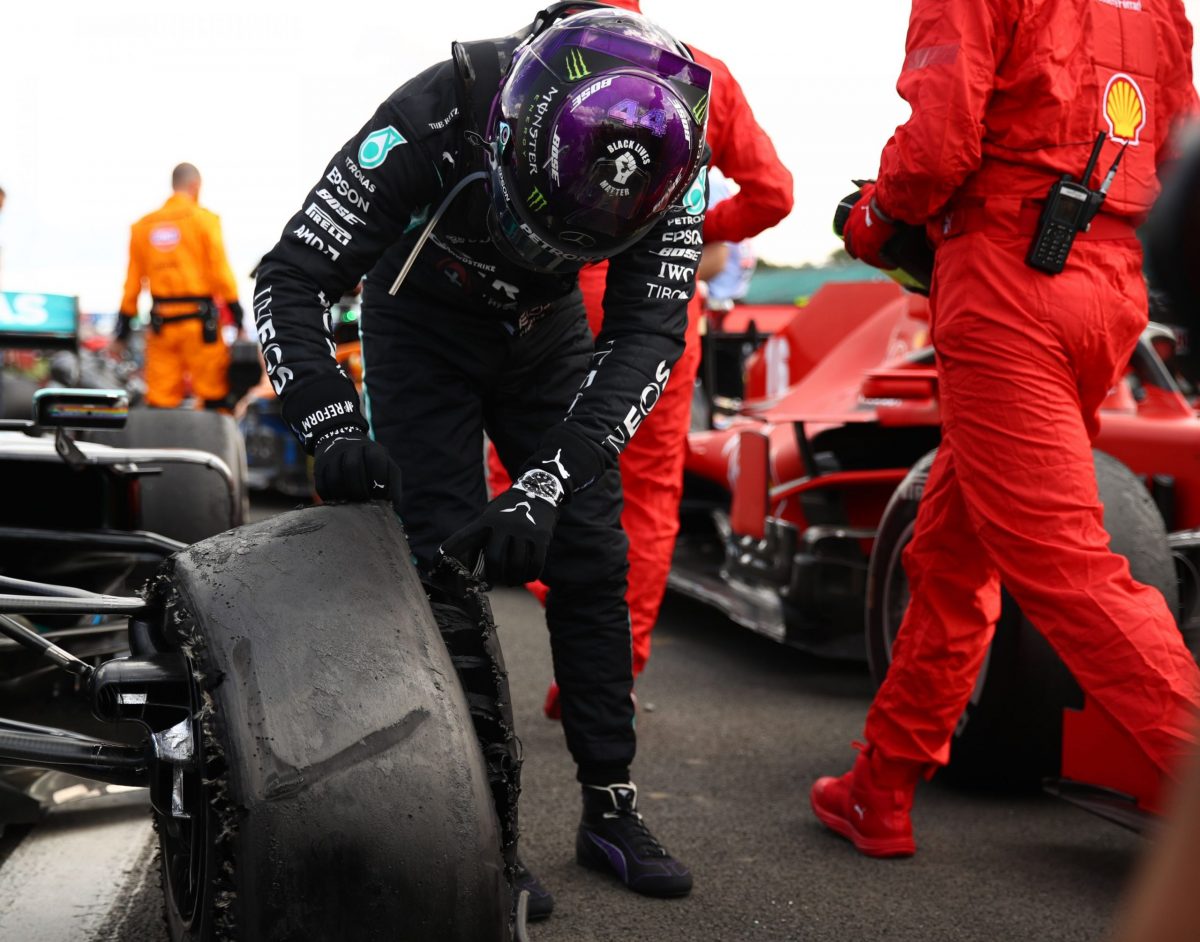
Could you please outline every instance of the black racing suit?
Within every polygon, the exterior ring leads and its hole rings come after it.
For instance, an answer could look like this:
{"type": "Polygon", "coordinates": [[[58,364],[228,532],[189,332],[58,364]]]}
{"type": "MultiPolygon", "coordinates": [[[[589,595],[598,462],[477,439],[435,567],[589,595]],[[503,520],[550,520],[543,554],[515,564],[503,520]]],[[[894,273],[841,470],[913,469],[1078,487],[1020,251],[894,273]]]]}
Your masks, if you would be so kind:
{"type": "Polygon", "coordinates": [[[402,468],[401,514],[414,554],[427,565],[444,539],[476,518],[486,504],[481,433],[487,432],[513,477],[529,467],[557,467],[570,495],[558,521],[543,578],[549,589],[546,612],[567,740],[583,781],[601,784],[627,780],[634,749],[630,637],[626,602],[626,540],[619,523],[621,503],[617,456],[658,397],[683,346],[687,303],[694,289],[690,268],[681,274],[680,250],[699,252],[703,216],[689,216],[677,205],[637,244],[610,259],[603,330],[592,346],[574,266],[551,276],[515,266],[490,242],[485,224],[486,196],[482,182],[470,184],[438,224],[396,297],[387,294],[427,218],[476,162],[459,113],[452,63],[432,67],[394,92],[333,160],[260,267],[255,296],[256,325],[271,380],[282,398],[284,416],[308,446],[337,428],[370,429],[402,468]],[[328,305],[368,272],[363,308],[364,418],[353,386],[334,363],[328,305]]]}

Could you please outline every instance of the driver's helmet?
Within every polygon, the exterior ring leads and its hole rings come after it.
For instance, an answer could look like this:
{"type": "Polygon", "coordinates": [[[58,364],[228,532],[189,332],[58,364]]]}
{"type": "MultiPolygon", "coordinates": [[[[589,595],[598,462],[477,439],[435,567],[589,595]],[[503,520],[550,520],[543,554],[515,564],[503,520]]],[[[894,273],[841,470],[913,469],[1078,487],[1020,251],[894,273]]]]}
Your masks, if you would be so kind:
{"type": "Polygon", "coordinates": [[[574,14],[556,22],[517,49],[490,112],[487,134],[492,146],[490,231],[499,249],[522,266],[541,271],[570,271],[616,254],[641,238],[673,203],[679,203],[699,171],[703,159],[711,77],[709,71],[695,63],[683,46],[641,15],[606,8],[574,14]]]}

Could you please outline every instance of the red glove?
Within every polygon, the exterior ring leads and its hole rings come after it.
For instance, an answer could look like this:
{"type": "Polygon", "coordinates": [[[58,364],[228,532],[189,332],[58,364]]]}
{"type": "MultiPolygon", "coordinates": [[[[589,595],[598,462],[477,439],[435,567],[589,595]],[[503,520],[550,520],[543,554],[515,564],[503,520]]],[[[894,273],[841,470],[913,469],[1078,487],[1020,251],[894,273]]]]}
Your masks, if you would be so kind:
{"type": "Polygon", "coordinates": [[[883,248],[896,232],[895,222],[881,210],[875,198],[875,183],[868,183],[862,187],[860,198],[852,209],[843,231],[843,238],[846,250],[851,256],[878,268],[887,269],[895,267],[881,256],[883,248]]]}

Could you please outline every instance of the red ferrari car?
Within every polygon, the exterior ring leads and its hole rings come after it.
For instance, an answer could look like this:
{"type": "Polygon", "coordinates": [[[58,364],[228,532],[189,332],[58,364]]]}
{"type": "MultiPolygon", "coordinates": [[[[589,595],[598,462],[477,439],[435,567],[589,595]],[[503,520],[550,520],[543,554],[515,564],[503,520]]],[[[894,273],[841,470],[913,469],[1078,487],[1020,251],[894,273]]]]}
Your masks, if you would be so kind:
{"type": "MultiPolygon", "coordinates": [[[[758,345],[746,359],[741,397],[711,396],[707,426],[690,434],[681,528],[670,584],[673,589],[720,608],[734,621],[782,642],[833,658],[867,658],[877,682],[887,673],[891,644],[907,604],[908,587],[900,560],[940,435],[938,392],[926,300],[885,282],[827,285],[764,339],[752,309],[723,324],[725,332],[709,335],[707,356],[720,346],[758,345]]],[[[1054,779],[1059,793],[1131,825],[1158,808],[1158,775],[1119,731],[1087,705],[1069,673],[1011,600],[1007,600],[989,657],[956,735],[950,771],[991,782],[1054,779]]],[[[1200,421],[1146,336],[1132,357],[1127,374],[1105,402],[1096,466],[1112,547],[1129,558],[1135,577],[1158,587],[1177,610],[1182,631],[1195,640],[1200,528],[1200,421]]]]}

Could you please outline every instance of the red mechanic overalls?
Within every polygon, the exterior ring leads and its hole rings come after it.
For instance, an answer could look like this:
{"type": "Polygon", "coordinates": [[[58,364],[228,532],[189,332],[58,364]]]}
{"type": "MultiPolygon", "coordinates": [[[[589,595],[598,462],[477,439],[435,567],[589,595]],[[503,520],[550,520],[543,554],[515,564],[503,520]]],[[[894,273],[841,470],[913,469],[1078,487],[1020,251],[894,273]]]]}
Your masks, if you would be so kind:
{"type": "Polygon", "coordinates": [[[973,688],[1000,610],[1001,581],[1053,646],[1092,700],[1133,737],[1158,768],[1169,771],[1192,742],[1192,713],[1200,699],[1200,676],[1160,593],[1132,580],[1127,563],[1108,549],[1090,451],[1101,402],[1122,373],[1148,316],[1141,250],[1132,228],[1152,203],[1172,124],[1197,104],[1191,69],[1191,29],[1177,0],[914,0],[899,91],[914,111],[883,151],[876,195],[882,211],[904,221],[929,224],[938,246],[931,299],[943,415],[943,442],[929,478],[905,560],[913,595],[896,643],[893,665],[867,716],[865,736],[885,761],[905,760],[927,766],[947,762],[951,735],[973,688]],[[1078,237],[1064,273],[1051,277],[1024,264],[1042,197],[1060,173],[1081,174],[1097,133],[1103,129],[1111,135],[1091,185],[1096,186],[1123,142],[1129,143],[1120,171],[1092,231],[1078,237]]]}

